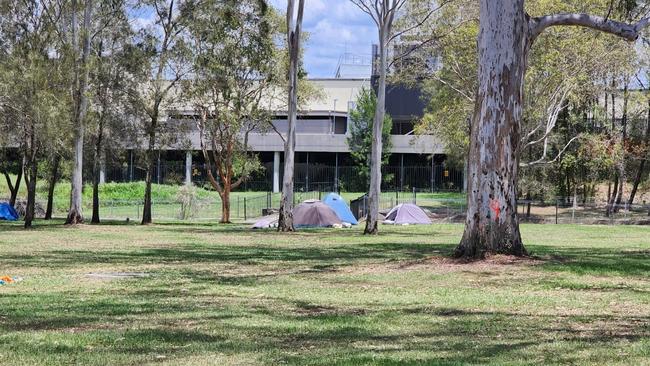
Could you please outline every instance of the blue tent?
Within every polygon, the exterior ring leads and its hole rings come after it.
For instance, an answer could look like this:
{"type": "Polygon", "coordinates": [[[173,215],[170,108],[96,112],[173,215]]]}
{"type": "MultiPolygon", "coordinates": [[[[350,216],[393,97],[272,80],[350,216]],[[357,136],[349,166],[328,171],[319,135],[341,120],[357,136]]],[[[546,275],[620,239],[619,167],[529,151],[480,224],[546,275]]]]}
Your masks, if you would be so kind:
{"type": "Polygon", "coordinates": [[[18,214],[12,206],[7,203],[0,203],[0,220],[2,220],[15,221],[19,219],[19,215],[18,214]]]}
{"type": "Polygon", "coordinates": [[[330,207],[334,211],[341,221],[349,223],[353,225],[357,225],[358,223],[357,219],[355,218],[347,204],[343,198],[339,195],[335,193],[329,193],[324,199],[324,203],[330,207]]]}

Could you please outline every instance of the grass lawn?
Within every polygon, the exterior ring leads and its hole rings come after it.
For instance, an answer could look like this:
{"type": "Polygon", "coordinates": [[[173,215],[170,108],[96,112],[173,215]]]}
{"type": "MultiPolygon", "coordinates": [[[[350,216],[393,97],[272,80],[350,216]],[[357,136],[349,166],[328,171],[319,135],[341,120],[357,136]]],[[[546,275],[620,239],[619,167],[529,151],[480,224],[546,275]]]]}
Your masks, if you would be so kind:
{"type": "Polygon", "coordinates": [[[650,227],[622,226],[523,225],[522,232],[533,258],[522,260],[496,256],[482,262],[463,264],[448,258],[463,229],[460,225],[435,225],[423,227],[382,227],[379,237],[362,237],[361,228],[305,231],[289,235],[272,232],[253,232],[242,226],[167,223],[149,226],[117,225],[63,227],[38,221],[35,230],[23,231],[18,225],[0,223],[0,275],[23,276],[23,282],[0,286],[0,365],[66,364],[121,365],[218,365],[241,364],[337,365],[590,364],[650,365],[650,227]],[[89,273],[142,272],[144,277],[113,279],[88,276],[89,273]]]}

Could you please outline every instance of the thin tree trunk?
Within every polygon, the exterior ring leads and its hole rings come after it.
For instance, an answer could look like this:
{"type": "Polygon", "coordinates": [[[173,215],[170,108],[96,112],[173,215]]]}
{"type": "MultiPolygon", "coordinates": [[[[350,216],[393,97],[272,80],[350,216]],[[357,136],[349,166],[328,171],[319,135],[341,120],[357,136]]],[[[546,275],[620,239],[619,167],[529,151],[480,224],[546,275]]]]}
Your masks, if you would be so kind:
{"type": "Polygon", "coordinates": [[[623,112],[621,123],[622,130],[621,135],[622,155],[618,165],[618,170],[619,180],[620,180],[616,197],[614,204],[614,212],[618,212],[623,198],[624,189],[626,184],[625,156],[626,154],[627,126],[627,109],[629,97],[627,81],[624,87],[623,112]]]}
{"type": "Polygon", "coordinates": [[[381,194],[381,179],[382,139],[383,125],[385,114],[386,79],[388,56],[388,39],[390,35],[390,25],[384,24],[379,26],[379,48],[380,56],[378,68],[379,68],[379,78],[377,90],[377,100],[373,124],[370,164],[370,183],[368,195],[368,212],[364,234],[378,234],[379,210],[379,202],[381,194]]]}
{"type": "MultiPolygon", "coordinates": [[[[76,67],[75,74],[76,100],[73,121],[75,127],[74,140],[74,154],[71,185],[71,192],[70,207],[67,218],[66,224],[77,224],[83,222],[82,201],[83,179],[83,153],[85,121],[88,107],[88,99],[87,95],[89,71],[89,62],[91,35],[91,21],[93,4],[93,0],[85,0],[84,16],[83,23],[83,45],[81,61],[76,67]]],[[[76,58],[78,52],[78,48],[76,32],[76,16],[74,16],[76,9],[76,1],[73,1],[73,22],[72,27],[73,36],[72,40],[74,53],[76,58]]]]}
{"type": "MultiPolygon", "coordinates": [[[[99,175],[100,165],[98,161],[100,158],[97,151],[93,168],[93,181],[92,204],[92,214],[91,223],[96,224],[100,224],[100,216],[99,209],[100,205],[99,200],[99,175]]],[[[100,150],[100,143],[98,143],[97,149],[100,150]]]]}
{"type": "Polygon", "coordinates": [[[150,123],[148,147],[146,155],[146,168],[147,168],[145,180],[145,192],[143,206],[143,215],[141,225],[152,224],[152,200],[151,196],[153,175],[154,171],[155,150],[155,144],[157,120],[157,115],[154,115],[151,119],[150,123]]]}
{"type": "Polygon", "coordinates": [[[225,182],[223,186],[223,190],[220,194],[221,199],[222,203],[222,213],[220,223],[231,223],[230,216],[230,184],[225,184],[225,182]]]}
{"type": "Polygon", "coordinates": [[[469,154],[468,209],[463,237],[455,252],[456,257],[481,258],[487,253],[498,253],[518,255],[526,255],[520,234],[516,206],[516,186],[519,162],[519,124],[522,114],[524,77],[528,44],[528,26],[523,7],[523,0],[505,0],[496,2],[492,0],[480,0],[479,70],[479,85],[472,122],[471,139],[469,154]]]}
{"type": "Polygon", "coordinates": [[[28,165],[28,172],[29,178],[27,182],[27,202],[25,216],[25,221],[24,228],[31,228],[35,215],[36,184],[37,176],[37,161],[30,161],[28,165]]]}
{"type": "Polygon", "coordinates": [[[27,188],[27,198],[24,221],[25,220],[24,228],[31,228],[34,219],[36,192],[37,168],[35,138],[35,130],[33,122],[30,122],[26,132],[26,147],[25,155],[23,158],[23,168],[25,176],[25,181],[27,188]]]}
{"type": "Polygon", "coordinates": [[[22,166],[21,164],[21,168],[17,174],[16,180],[15,184],[12,184],[11,179],[8,172],[5,171],[4,174],[7,184],[8,187],[10,191],[10,197],[9,204],[13,207],[15,207],[15,205],[17,197],[21,183],[23,172],[22,166]]]}
{"type": "Polygon", "coordinates": [[[644,173],[645,167],[647,161],[648,151],[650,140],[650,99],[648,99],[648,107],[646,125],[644,136],[642,152],[642,156],[637,172],[635,176],[630,194],[628,201],[628,206],[631,206],[633,203],[640,183],[644,173]]]}
{"type": "Polygon", "coordinates": [[[282,195],[280,207],[278,226],[278,231],[289,232],[294,230],[292,210],[293,208],[294,184],[294,166],[296,135],[298,80],[298,72],[300,52],[300,42],[304,4],[304,0],[299,0],[297,19],[294,18],[293,10],[295,5],[295,0],[289,0],[287,8],[287,16],[289,55],[289,76],[288,109],[288,126],[287,137],[284,148],[284,166],[282,195]]]}
{"type": "Polygon", "coordinates": [[[48,191],[47,206],[45,215],[44,220],[51,220],[53,211],[53,200],[55,187],[58,180],[60,160],[60,155],[56,154],[53,160],[52,164],[52,168],[50,177],[48,191]]]}

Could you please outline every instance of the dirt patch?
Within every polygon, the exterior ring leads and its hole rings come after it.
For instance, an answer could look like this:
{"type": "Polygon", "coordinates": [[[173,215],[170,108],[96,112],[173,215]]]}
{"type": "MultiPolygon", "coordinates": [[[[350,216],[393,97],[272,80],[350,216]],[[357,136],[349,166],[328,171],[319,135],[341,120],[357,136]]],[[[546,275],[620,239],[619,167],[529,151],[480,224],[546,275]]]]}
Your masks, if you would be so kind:
{"type": "Polygon", "coordinates": [[[496,269],[500,267],[511,266],[528,266],[541,264],[543,261],[537,258],[531,257],[520,257],[508,255],[491,255],[482,260],[472,260],[453,258],[442,256],[436,256],[430,257],[420,260],[400,263],[398,269],[409,269],[415,267],[433,267],[438,269],[461,270],[485,270],[496,269]]]}
{"type": "Polygon", "coordinates": [[[297,303],[296,306],[295,313],[301,316],[324,316],[331,315],[342,316],[346,315],[351,316],[359,316],[364,315],[368,312],[364,309],[360,308],[338,308],[330,306],[324,306],[306,303],[297,303]]]}
{"type": "Polygon", "coordinates": [[[140,272],[97,272],[95,273],[90,273],[86,274],[86,277],[99,280],[116,280],[120,279],[143,278],[150,277],[150,273],[140,272]]]}

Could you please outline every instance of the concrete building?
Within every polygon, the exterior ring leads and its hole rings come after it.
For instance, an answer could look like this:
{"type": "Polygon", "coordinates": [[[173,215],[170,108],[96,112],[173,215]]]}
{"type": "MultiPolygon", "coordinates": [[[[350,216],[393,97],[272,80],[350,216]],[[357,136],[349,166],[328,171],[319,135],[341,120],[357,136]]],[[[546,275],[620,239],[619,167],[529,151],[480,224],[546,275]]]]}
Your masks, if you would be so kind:
{"type": "MultiPolygon", "coordinates": [[[[310,101],[299,113],[297,124],[295,185],[297,190],[363,190],[366,182],[358,182],[358,172],[352,161],[347,141],[350,110],[354,108],[357,95],[362,88],[371,88],[370,80],[361,78],[311,79],[323,96],[310,101]]],[[[418,93],[407,89],[392,87],[387,96],[387,112],[393,117],[394,123],[391,137],[392,145],[392,155],[385,174],[393,177],[393,183],[387,182],[386,189],[436,189],[449,188],[444,186],[445,170],[447,180],[454,180],[455,189],[459,188],[458,177],[450,177],[443,164],[445,158],[442,144],[434,135],[418,136],[413,133],[413,125],[422,114],[424,105],[418,93]]],[[[281,188],[284,144],[282,139],[275,130],[284,134],[287,130],[286,106],[282,111],[282,101],[268,103],[276,112],[272,122],[275,128],[264,132],[254,132],[249,135],[249,148],[259,156],[266,171],[248,181],[245,188],[278,192],[281,188]]],[[[165,180],[164,166],[173,166],[178,175],[180,161],[184,164],[185,181],[193,180],[200,181],[205,179],[198,131],[194,130],[189,133],[189,142],[184,158],[178,148],[167,148],[158,167],[160,179],[165,180]]],[[[172,116],[166,123],[183,123],[172,116]]],[[[182,113],[193,113],[189,110],[182,113]]]]}

